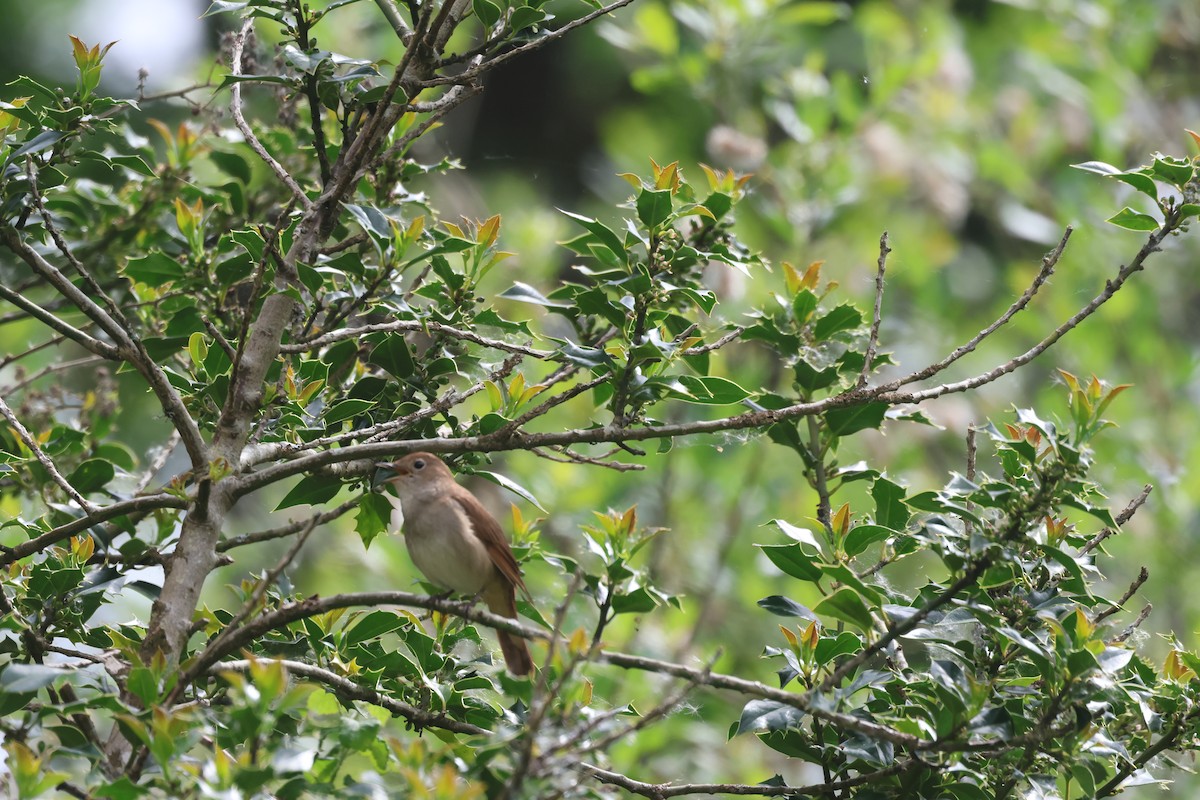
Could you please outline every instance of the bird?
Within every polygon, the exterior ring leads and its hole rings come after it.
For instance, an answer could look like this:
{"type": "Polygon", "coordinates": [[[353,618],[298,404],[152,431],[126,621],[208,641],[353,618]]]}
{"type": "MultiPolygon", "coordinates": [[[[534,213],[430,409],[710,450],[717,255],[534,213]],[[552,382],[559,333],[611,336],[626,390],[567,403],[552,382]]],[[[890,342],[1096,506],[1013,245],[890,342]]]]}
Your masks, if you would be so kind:
{"type": "MultiPolygon", "coordinates": [[[[413,563],[428,581],[445,589],[475,598],[481,598],[492,613],[513,619],[517,619],[516,590],[532,602],[511,548],[498,522],[469,490],[457,483],[446,464],[431,453],[414,452],[392,462],[379,462],[373,483],[377,487],[387,484],[394,487],[397,496],[383,493],[394,509],[391,524],[393,530],[403,530],[406,548],[413,563]]],[[[529,675],[534,665],[525,639],[501,630],[497,634],[508,671],[517,676],[529,675]]]]}

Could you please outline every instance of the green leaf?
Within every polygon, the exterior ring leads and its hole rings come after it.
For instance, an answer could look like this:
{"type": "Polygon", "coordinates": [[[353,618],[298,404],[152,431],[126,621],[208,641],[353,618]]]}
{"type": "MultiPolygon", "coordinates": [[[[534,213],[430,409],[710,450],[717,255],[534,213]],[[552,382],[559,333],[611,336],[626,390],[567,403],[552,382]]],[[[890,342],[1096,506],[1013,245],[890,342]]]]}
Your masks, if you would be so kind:
{"type": "Polygon", "coordinates": [[[113,465],[105,459],[94,458],[84,461],[67,477],[67,481],[83,495],[100,489],[116,477],[113,465]]]}
{"type": "Polygon", "coordinates": [[[654,229],[660,226],[670,218],[672,207],[671,190],[642,190],[637,197],[636,206],[639,218],[649,229],[654,229]]]}
{"type": "Polygon", "coordinates": [[[799,709],[770,700],[755,699],[748,702],[744,707],[735,732],[735,736],[746,732],[763,731],[780,731],[800,727],[806,714],[799,709]]]}
{"type": "Polygon", "coordinates": [[[852,557],[861,553],[874,543],[884,540],[891,536],[899,535],[897,531],[885,526],[865,524],[856,526],[849,531],[845,539],[843,547],[847,555],[852,557]]]}
{"type": "Polygon", "coordinates": [[[910,512],[904,502],[905,494],[904,488],[882,476],[873,481],[871,493],[875,503],[875,522],[879,525],[899,530],[904,528],[910,516],[910,512]]]}
{"type": "Polygon", "coordinates": [[[415,364],[411,351],[405,338],[402,334],[387,334],[371,352],[367,361],[382,368],[395,377],[402,380],[411,376],[415,370],[415,364]]]}
{"type": "Polygon", "coordinates": [[[558,342],[560,346],[559,351],[561,356],[566,360],[579,365],[591,368],[609,368],[613,366],[612,358],[604,351],[597,348],[583,347],[566,340],[551,340],[558,342]]]}
{"type": "MultiPolygon", "coordinates": [[[[345,204],[344,207],[364,231],[376,239],[384,242],[391,238],[391,219],[375,206],[365,206],[353,204],[345,204]]],[[[426,253],[422,257],[430,255],[426,253]]]]}
{"type": "Polygon", "coordinates": [[[147,795],[151,790],[137,786],[126,776],[122,776],[111,783],[105,784],[91,791],[96,798],[105,798],[105,800],[137,800],[147,795]]]}
{"type": "Polygon", "coordinates": [[[393,507],[389,501],[381,494],[373,492],[365,492],[359,502],[359,508],[355,518],[356,522],[355,530],[363,542],[364,548],[368,548],[375,537],[388,531],[390,523],[393,507]]]}
{"type": "Polygon", "coordinates": [[[1153,174],[1165,182],[1180,188],[1192,180],[1195,173],[1195,168],[1189,159],[1176,159],[1168,157],[1156,157],[1151,167],[1153,174]]]}
{"type": "Polygon", "coordinates": [[[856,591],[847,586],[843,586],[825,598],[813,609],[815,613],[833,617],[855,625],[865,631],[870,630],[872,626],[872,617],[867,607],[856,591]]]}
{"type": "Polygon", "coordinates": [[[136,458],[132,451],[125,445],[117,442],[111,442],[99,445],[95,449],[96,456],[112,463],[115,467],[125,470],[133,470],[136,465],[136,458]]]}
{"type": "Polygon", "coordinates": [[[486,28],[490,28],[496,24],[501,15],[501,8],[489,0],[472,0],[472,5],[475,13],[486,28]]]}
{"type": "Polygon", "coordinates": [[[293,487],[276,507],[275,511],[302,504],[311,504],[315,505],[326,503],[336,496],[342,485],[340,480],[336,477],[321,475],[308,475],[303,478],[293,487]]]}
{"type": "Polygon", "coordinates": [[[834,638],[822,637],[817,644],[814,656],[817,663],[821,665],[827,664],[835,658],[844,655],[856,653],[863,647],[863,643],[859,636],[849,631],[843,631],[834,638]]]}
{"type": "Polygon", "coordinates": [[[209,150],[207,154],[209,158],[218,169],[234,178],[242,184],[249,184],[252,177],[252,170],[248,161],[240,155],[216,150],[209,150]]]}
{"type": "Polygon", "coordinates": [[[599,242],[610,249],[620,258],[622,263],[627,263],[626,251],[622,240],[611,229],[594,219],[567,211],[561,211],[567,216],[576,221],[596,237],[599,242]]]}
{"type": "Polygon", "coordinates": [[[863,318],[858,308],[849,304],[842,304],[820,318],[816,323],[813,329],[813,336],[816,341],[820,342],[828,339],[837,333],[858,327],[862,324],[863,318]]]}
{"type": "Polygon", "coordinates": [[[546,13],[538,9],[527,6],[521,6],[514,9],[510,17],[509,23],[513,32],[518,32],[526,28],[532,27],[539,24],[546,19],[546,13]]]}
{"type": "Polygon", "coordinates": [[[831,432],[838,436],[846,436],[865,429],[878,429],[883,423],[888,406],[885,402],[874,401],[859,405],[831,409],[825,413],[826,424],[831,432]]]}
{"type": "Polygon", "coordinates": [[[1090,161],[1082,163],[1070,165],[1071,167],[1093,173],[1108,176],[1115,176],[1124,172],[1113,165],[1100,161],[1090,161]]]}
{"type": "Polygon", "coordinates": [[[824,574],[814,562],[814,557],[806,555],[800,544],[788,544],[786,545],[757,545],[770,560],[783,572],[788,575],[808,582],[818,582],[824,574]]]}
{"type": "Polygon", "coordinates": [[[818,298],[810,289],[800,289],[793,298],[792,305],[793,316],[797,323],[802,325],[807,322],[812,313],[816,308],[818,304],[818,298]]]}
{"type": "Polygon", "coordinates": [[[183,278],[185,274],[182,266],[173,259],[160,252],[155,252],[146,256],[128,259],[123,271],[127,276],[139,282],[155,288],[159,287],[166,283],[183,278]]]}
{"type": "Polygon", "coordinates": [[[617,592],[612,599],[612,609],[615,614],[636,613],[648,613],[659,605],[653,595],[644,587],[639,587],[631,592],[617,592]]]}
{"type": "Polygon", "coordinates": [[[358,399],[349,399],[337,403],[324,414],[323,420],[326,425],[334,425],[356,417],[377,404],[373,401],[358,399]]]}
{"type": "Polygon", "coordinates": [[[146,667],[135,667],[130,670],[127,682],[127,688],[142,701],[144,706],[148,707],[158,701],[160,697],[160,690],[159,683],[152,670],[146,667]]]}
{"type": "Polygon", "coordinates": [[[12,152],[5,161],[6,165],[24,156],[40,152],[49,148],[68,135],[65,131],[47,130],[39,133],[12,152]]]}
{"type": "Polygon", "coordinates": [[[551,300],[543,295],[535,288],[522,282],[516,282],[513,286],[498,295],[503,298],[554,308],[571,308],[572,304],[564,302],[551,300]]]}
{"type": "Polygon", "coordinates": [[[1157,230],[1160,226],[1159,222],[1150,216],[1136,212],[1129,207],[1125,207],[1118,213],[1107,219],[1108,222],[1122,228],[1137,231],[1150,231],[1157,230]]]}
{"type": "Polygon", "coordinates": [[[779,595],[772,595],[757,601],[757,605],[775,615],[790,618],[798,617],[813,620],[818,620],[816,614],[808,608],[786,597],[779,595]]]}
{"type": "Polygon", "coordinates": [[[749,397],[751,393],[735,383],[724,378],[712,376],[704,377],[688,376],[680,376],[677,380],[688,392],[683,398],[690,402],[709,405],[726,405],[739,403],[749,397]]]}
{"type": "Polygon", "coordinates": [[[810,529],[799,527],[781,519],[776,518],[771,520],[767,524],[775,525],[780,531],[798,543],[812,547],[818,553],[822,553],[822,546],[810,529]]]}
{"type": "Polygon", "coordinates": [[[345,645],[353,645],[375,639],[385,634],[403,627],[409,624],[409,619],[390,611],[377,610],[368,614],[346,633],[344,640],[345,645]]]}
{"type": "Polygon", "coordinates": [[[65,678],[70,674],[69,670],[63,668],[38,664],[20,664],[10,663],[0,674],[0,690],[9,693],[17,693],[34,692],[65,678]]]}
{"type": "Polygon", "coordinates": [[[1157,202],[1158,198],[1157,186],[1152,178],[1140,172],[1128,172],[1111,176],[1116,180],[1126,183],[1157,202]]]}
{"type": "Polygon", "coordinates": [[[545,508],[530,491],[506,476],[486,470],[479,470],[475,473],[505,488],[524,499],[544,513],[548,513],[545,508]]]}

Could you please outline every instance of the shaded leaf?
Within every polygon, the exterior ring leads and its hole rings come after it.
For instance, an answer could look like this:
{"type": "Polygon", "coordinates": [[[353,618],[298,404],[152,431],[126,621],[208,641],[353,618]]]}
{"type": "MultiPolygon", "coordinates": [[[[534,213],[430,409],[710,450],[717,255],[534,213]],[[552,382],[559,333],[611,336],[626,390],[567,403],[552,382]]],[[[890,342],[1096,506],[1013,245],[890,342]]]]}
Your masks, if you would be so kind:
{"type": "Polygon", "coordinates": [[[773,701],[756,699],[748,702],[744,707],[738,722],[735,735],[739,735],[747,732],[762,731],[775,732],[799,727],[806,715],[799,709],[773,701]]]}
{"type": "Polygon", "coordinates": [[[851,587],[843,586],[826,597],[813,609],[815,613],[827,615],[855,625],[863,630],[870,630],[872,626],[872,617],[861,597],[851,587]]]}
{"type": "Polygon", "coordinates": [[[80,464],[67,478],[68,482],[82,494],[87,494],[103,487],[115,477],[115,469],[109,461],[102,459],[89,459],[80,464]]]}
{"type": "Polygon", "coordinates": [[[865,429],[878,429],[883,423],[888,406],[885,402],[874,401],[859,405],[831,409],[825,413],[826,422],[831,432],[838,436],[846,436],[865,429]]]}
{"type": "Polygon", "coordinates": [[[789,618],[798,617],[813,620],[818,620],[817,615],[810,609],[790,599],[780,595],[772,595],[758,600],[757,605],[775,615],[789,618]]]}
{"type": "Polygon", "coordinates": [[[302,504],[320,504],[328,502],[338,493],[342,485],[340,480],[336,477],[320,475],[308,475],[300,480],[287,494],[276,507],[275,511],[302,504]]]}

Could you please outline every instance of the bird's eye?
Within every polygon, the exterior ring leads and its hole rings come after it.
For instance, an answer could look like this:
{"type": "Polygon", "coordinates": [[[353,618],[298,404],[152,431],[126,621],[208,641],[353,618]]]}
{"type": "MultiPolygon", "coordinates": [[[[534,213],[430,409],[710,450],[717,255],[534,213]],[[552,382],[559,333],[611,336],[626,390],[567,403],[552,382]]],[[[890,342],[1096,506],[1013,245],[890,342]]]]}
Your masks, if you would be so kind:
{"type": "Polygon", "coordinates": [[[426,465],[426,461],[422,459],[418,459],[413,462],[413,467],[415,470],[419,470],[423,469],[426,465]]]}

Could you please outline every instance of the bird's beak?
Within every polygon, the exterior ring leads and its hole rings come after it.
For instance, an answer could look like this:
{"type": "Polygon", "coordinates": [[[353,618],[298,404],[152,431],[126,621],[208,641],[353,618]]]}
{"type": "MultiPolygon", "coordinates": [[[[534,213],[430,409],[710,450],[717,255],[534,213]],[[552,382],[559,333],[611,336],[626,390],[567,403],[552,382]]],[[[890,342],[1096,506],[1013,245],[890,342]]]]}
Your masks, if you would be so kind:
{"type": "Polygon", "coordinates": [[[372,483],[372,490],[376,491],[380,490],[382,486],[396,478],[400,474],[391,463],[385,462],[379,462],[375,464],[376,470],[373,476],[372,483]]]}

